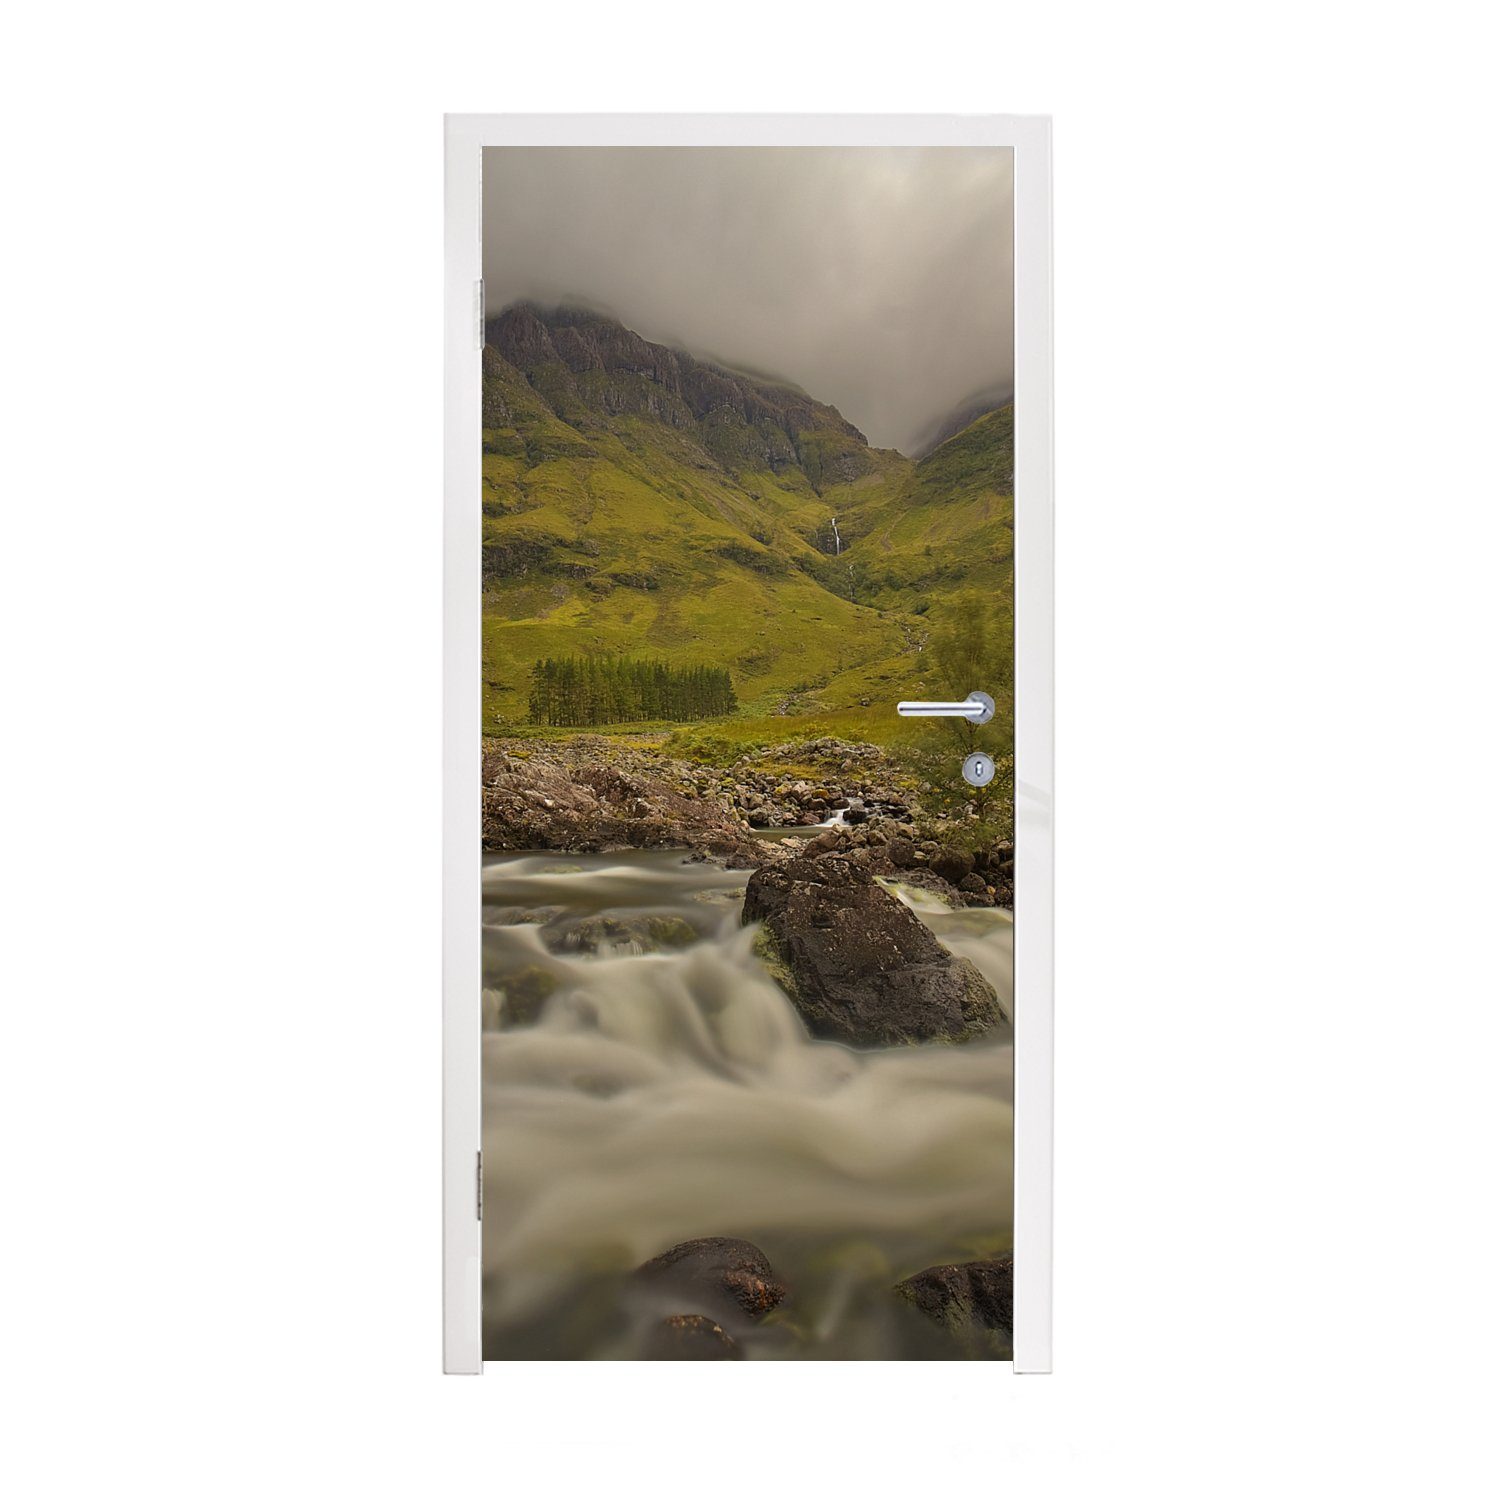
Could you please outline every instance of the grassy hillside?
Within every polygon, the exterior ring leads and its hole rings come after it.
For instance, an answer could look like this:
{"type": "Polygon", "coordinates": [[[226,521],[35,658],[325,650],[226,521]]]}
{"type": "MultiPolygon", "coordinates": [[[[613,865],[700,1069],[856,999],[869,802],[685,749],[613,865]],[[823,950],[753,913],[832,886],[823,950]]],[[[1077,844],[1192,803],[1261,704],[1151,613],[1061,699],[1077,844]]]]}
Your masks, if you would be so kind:
{"type": "Polygon", "coordinates": [[[530,668],[541,657],[596,653],[654,658],[676,666],[718,664],[729,669],[740,709],[717,728],[729,737],[779,739],[824,732],[888,742],[903,731],[892,706],[900,696],[964,690],[939,679],[962,672],[963,642],[944,652],[927,649],[977,610],[987,624],[983,656],[1008,655],[1012,596],[1011,412],[1008,407],[980,418],[916,464],[894,451],[871,449],[838,412],[793,387],[714,367],[644,341],[617,323],[589,314],[516,308],[488,326],[483,392],[484,726],[487,733],[514,732],[526,723],[530,668]]]}

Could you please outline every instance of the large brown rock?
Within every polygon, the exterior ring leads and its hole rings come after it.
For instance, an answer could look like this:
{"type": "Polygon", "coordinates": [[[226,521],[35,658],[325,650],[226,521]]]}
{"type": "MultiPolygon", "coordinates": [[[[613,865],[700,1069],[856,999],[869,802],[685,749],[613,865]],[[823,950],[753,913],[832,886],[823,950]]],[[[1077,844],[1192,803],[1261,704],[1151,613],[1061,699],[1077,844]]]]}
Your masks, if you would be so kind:
{"type": "Polygon", "coordinates": [[[909,909],[875,882],[867,870],[846,856],[831,854],[816,858],[802,857],[757,871],[747,885],[742,921],[766,924],[758,951],[815,1036],[862,1046],[884,1046],[931,1041],[962,1042],[980,1035],[1002,1018],[998,996],[971,962],[950,954],[909,909]]]}

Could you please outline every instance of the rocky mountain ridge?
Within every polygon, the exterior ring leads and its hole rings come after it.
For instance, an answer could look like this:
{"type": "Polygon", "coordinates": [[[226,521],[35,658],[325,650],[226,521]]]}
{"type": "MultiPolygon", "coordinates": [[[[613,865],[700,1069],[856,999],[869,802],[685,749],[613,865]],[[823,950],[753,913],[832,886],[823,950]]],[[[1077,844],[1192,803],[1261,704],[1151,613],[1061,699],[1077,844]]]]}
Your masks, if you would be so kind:
{"type": "MultiPolygon", "coordinates": [[[[801,471],[815,488],[855,481],[875,468],[865,436],[834,408],[793,387],[749,376],[647,340],[612,318],[578,308],[546,309],[531,303],[517,303],[486,323],[486,347],[517,370],[561,420],[586,429],[627,414],[645,415],[696,437],[708,454],[731,471],[801,471]]],[[[511,416],[502,396],[492,409],[497,416],[511,416]]]]}

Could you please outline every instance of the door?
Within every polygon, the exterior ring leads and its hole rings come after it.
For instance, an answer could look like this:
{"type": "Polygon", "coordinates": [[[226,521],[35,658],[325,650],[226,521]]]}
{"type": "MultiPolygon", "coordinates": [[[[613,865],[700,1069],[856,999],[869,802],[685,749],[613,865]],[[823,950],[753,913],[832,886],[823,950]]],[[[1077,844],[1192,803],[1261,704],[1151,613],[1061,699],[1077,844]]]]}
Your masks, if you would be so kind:
{"type": "Polygon", "coordinates": [[[480,359],[480,1006],[483,1359],[1011,1359],[1013,1330],[1016,986],[1014,149],[1010,146],[502,146],[482,151],[483,344],[480,359]]]}

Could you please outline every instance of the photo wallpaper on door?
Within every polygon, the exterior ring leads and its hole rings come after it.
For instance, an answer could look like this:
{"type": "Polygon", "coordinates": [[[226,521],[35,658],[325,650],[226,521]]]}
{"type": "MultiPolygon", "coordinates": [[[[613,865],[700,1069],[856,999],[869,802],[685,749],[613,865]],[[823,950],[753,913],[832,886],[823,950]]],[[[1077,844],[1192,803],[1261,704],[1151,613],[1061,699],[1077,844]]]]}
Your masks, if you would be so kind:
{"type": "Polygon", "coordinates": [[[484,152],[483,538],[483,1329],[485,1359],[1009,1359],[1012,1219],[1013,469],[1012,153],[1007,149],[495,148],[484,152]],[[897,717],[898,699],[963,699],[976,688],[997,700],[991,723],[897,717]],[[995,780],[976,790],[959,773],[973,749],[994,757],[995,780]]]}

